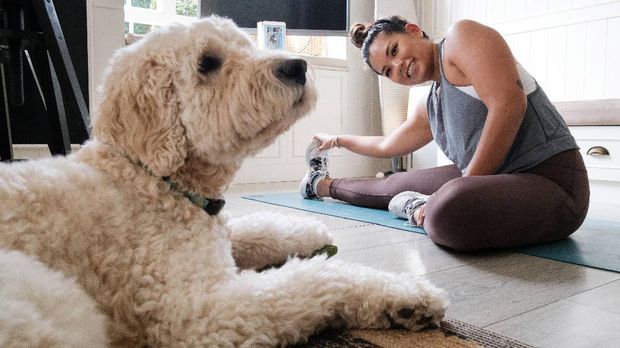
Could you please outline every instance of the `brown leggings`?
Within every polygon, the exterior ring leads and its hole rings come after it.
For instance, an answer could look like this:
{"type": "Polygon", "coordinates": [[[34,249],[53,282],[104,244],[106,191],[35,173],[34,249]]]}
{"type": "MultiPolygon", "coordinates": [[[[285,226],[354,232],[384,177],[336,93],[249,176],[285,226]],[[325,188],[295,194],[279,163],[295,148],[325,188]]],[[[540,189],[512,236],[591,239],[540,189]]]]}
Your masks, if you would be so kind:
{"type": "Polygon", "coordinates": [[[370,208],[385,209],[393,196],[403,191],[414,191],[430,195],[425,210],[424,228],[431,240],[440,245],[462,251],[491,248],[507,248],[563,239],[576,231],[585,219],[589,203],[589,183],[583,160],[578,150],[568,150],[554,156],[535,167],[520,173],[464,177],[455,165],[396,173],[384,179],[365,178],[355,179],[335,179],[330,186],[330,196],[335,199],[370,208]]]}

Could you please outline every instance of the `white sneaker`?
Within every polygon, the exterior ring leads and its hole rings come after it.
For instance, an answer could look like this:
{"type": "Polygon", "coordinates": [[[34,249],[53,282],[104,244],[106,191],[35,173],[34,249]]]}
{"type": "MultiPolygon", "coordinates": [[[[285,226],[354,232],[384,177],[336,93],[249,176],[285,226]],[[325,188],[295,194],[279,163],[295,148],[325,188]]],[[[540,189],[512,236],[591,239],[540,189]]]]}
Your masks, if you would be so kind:
{"type": "Polygon", "coordinates": [[[313,139],[308,146],[306,150],[305,156],[305,160],[310,169],[317,171],[322,171],[327,173],[329,149],[323,150],[318,149],[321,144],[320,140],[316,139],[313,139]]]}
{"type": "Polygon", "coordinates": [[[318,194],[318,186],[319,182],[327,176],[326,172],[319,171],[310,169],[301,181],[299,187],[299,192],[303,198],[308,199],[323,200],[318,194]]]}
{"type": "Polygon", "coordinates": [[[317,193],[319,182],[328,175],[328,160],[329,150],[317,150],[321,143],[318,139],[313,139],[306,150],[305,159],[308,166],[308,171],[300,183],[299,188],[300,195],[304,198],[321,200],[321,197],[317,193]]]}
{"type": "Polygon", "coordinates": [[[395,215],[400,218],[407,220],[411,225],[417,226],[416,221],[415,223],[414,214],[416,210],[426,203],[429,196],[417,192],[411,191],[405,191],[398,194],[391,199],[388,205],[389,212],[395,215]]]}

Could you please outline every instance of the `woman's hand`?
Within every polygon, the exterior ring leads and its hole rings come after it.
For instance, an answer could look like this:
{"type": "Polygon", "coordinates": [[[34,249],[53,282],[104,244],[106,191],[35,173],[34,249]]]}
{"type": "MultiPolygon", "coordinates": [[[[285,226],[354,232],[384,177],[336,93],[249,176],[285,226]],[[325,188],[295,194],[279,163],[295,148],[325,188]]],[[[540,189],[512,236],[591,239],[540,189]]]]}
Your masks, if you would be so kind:
{"type": "Polygon", "coordinates": [[[323,133],[316,133],[313,138],[318,140],[322,143],[321,144],[318,149],[319,150],[321,151],[330,149],[334,147],[338,147],[337,138],[337,137],[338,136],[329,134],[323,133]]]}

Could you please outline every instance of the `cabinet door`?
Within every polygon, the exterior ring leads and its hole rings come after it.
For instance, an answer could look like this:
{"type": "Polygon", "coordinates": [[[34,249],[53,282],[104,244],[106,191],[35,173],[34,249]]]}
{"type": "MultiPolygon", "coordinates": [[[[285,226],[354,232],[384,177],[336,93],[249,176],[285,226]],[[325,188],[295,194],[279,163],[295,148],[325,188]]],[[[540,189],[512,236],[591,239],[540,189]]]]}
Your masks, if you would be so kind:
{"type": "Polygon", "coordinates": [[[581,127],[570,127],[571,132],[575,138],[578,144],[586,166],[590,180],[602,180],[607,181],[620,182],[620,126],[583,126],[581,127]]]}

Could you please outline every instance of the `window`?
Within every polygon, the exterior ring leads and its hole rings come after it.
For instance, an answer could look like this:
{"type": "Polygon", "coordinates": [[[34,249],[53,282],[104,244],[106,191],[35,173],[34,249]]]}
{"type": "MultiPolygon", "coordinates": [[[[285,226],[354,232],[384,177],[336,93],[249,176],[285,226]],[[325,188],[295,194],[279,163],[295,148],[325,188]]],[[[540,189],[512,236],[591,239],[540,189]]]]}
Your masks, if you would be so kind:
{"type": "MultiPolygon", "coordinates": [[[[132,33],[138,35],[145,35],[153,29],[176,22],[188,24],[198,19],[199,13],[199,0],[125,0],[124,10],[125,14],[125,34],[132,33]]],[[[286,35],[286,49],[292,53],[307,56],[337,58],[335,59],[346,59],[346,37],[342,36],[312,36],[286,35]]],[[[255,34],[250,36],[256,41],[255,34]]]]}
{"type": "MultiPolygon", "coordinates": [[[[303,56],[324,57],[346,60],[346,38],[341,36],[313,36],[291,35],[287,35],[285,43],[286,50],[294,54],[303,56]]],[[[252,34],[251,38],[256,41],[256,35],[252,34]]]]}
{"type": "Polygon", "coordinates": [[[146,34],[155,28],[177,22],[188,24],[195,20],[198,16],[198,0],[125,0],[125,4],[124,8],[125,14],[125,34],[130,33],[141,35],[146,34]]]}

